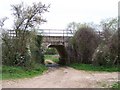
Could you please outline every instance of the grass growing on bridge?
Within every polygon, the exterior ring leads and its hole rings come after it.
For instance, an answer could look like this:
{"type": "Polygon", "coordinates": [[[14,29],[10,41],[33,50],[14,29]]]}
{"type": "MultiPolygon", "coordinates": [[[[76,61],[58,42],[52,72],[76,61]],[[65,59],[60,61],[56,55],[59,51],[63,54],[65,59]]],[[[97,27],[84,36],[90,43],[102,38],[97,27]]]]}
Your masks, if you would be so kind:
{"type": "Polygon", "coordinates": [[[117,66],[111,67],[98,66],[94,66],[90,64],[85,64],[73,63],[75,64],[70,64],[69,66],[75,69],[79,70],[92,71],[99,71],[112,72],[120,72],[120,71],[117,66]]]}
{"type": "Polygon", "coordinates": [[[2,79],[11,79],[24,78],[34,77],[35,76],[40,75],[45,71],[48,69],[44,66],[39,64],[37,65],[33,68],[29,70],[26,70],[26,69],[22,67],[8,66],[2,66],[2,79]]]}

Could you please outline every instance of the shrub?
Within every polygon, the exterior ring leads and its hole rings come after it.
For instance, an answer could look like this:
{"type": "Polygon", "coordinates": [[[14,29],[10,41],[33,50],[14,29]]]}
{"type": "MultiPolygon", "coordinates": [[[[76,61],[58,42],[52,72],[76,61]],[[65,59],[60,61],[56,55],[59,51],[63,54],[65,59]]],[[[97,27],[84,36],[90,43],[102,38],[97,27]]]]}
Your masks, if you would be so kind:
{"type": "Polygon", "coordinates": [[[21,55],[16,52],[17,44],[14,42],[16,42],[15,38],[14,40],[9,38],[8,34],[6,33],[4,33],[2,39],[3,40],[2,47],[2,63],[5,65],[10,65],[11,66],[16,64],[18,62],[16,62],[18,59],[18,54],[21,59],[20,55],[21,57],[21,55]]]}
{"type": "Polygon", "coordinates": [[[109,39],[106,45],[106,43],[101,43],[96,50],[93,55],[93,59],[91,60],[93,60],[93,64],[96,65],[102,65],[109,66],[113,65],[120,64],[120,61],[118,59],[118,45],[119,47],[118,42],[118,34],[117,33],[119,32],[117,32],[113,34],[109,39]]]}
{"type": "Polygon", "coordinates": [[[69,48],[68,52],[69,54],[68,58],[72,53],[73,55],[71,56],[75,55],[74,56],[73,58],[71,57],[73,59],[75,60],[76,58],[76,62],[83,63],[91,63],[92,57],[92,55],[97,47],[99,43],[99,38],[97,34],[95,32],[93,28],[89,27],[82,27],[78,29],[78,30],[73,37],[70,43],[72,44],[68,46],[70,47],[67,48],[69,48]]]}
{"type": "Polygon", "coordinates": [[[37,63],[42,63],[43,65],[44,61],[44,56],[43,51],[41,47],[42,40],[42,36],[41,35],[37,35],[37,37],[35,37],[35,43],[34,41],[35,45],[35,48],[31,47],[32,57],[33,60],[37,63]]]}
{"type": "Polygon", "coordinates": [[[118,31],[116,31],[111,37],[108,44],[110,55],[111,60],[112,58],[112,64],[120,64],[120,60],[117,59],[119,59],[118,56],[119,52],[118,54],[118,46],[120,46],[119,40],[118,37],[118,31]]]}
{"type": "Polygon", "coordinates": [[[68,57],[66,58],[68,58],[67,61],[68,64],[77,62],[76,56],[77,58],[77,52],[75,48],[74,48],[72,43],[73,39],[74,38],[71,38],[68,43],[68,46],[66,47],[67,49],[66,48],[68,57]]]}
{"type": "Polygon", "coordinates": [[[44,55],[43,57],[41,46],[42,38],[41,36],[37,36],[37,38],[35,33],[31,31],[32,32],[27,32],[25,36],[26,36],[24,42],[22,41],[23,39],[21,35],[22,35],[22,31],[20,29],[19,34],[19,36],[12,38],[9,37],[7,33],[4,33],[2,38],[3,42],[2,47],[2,61],[3,65],[14,66],[20,66],[29,67],[34,64],[31,63],[40,63],[44,62],[44,55]],[[21,43],[22,42],[24,43],[21,43]]]}
{"type": "Polygon", "coordinates": [[[93,62],[93,65],[101,66],[104,65],[105,66],[106,65],[110,62],[109,57],[110,55],[109,50],[107,46],[108,45],[100,44],[95,51],[93,55],[92,62],[93,60],[92,64],[93,62]]]}

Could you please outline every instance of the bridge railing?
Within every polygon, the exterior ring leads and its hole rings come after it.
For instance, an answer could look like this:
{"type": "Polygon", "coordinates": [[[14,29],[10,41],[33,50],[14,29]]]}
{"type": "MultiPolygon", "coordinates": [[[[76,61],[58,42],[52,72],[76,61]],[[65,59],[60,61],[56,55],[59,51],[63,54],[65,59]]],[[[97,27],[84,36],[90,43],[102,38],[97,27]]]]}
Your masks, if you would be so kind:
{"type": "MultiPolygon", "coordinates": [[[[41,34],[39,35],[46,36],[66,36],[70,37],[74,35],[73,34],[71,30],[59,29],[40,29],[36,30],[38,35],[41,34]]],[[[5,33],[8,33],[9,36],[14,37],[16,36],[16,34],[15,30],[5,30],[5,33]]],[[[103,33],[100,31],[96,31],[96,33],[100,35],[101,37],[103,33]]]]}
{"type": "MultiPolygon", "coordinates": [[[[51,43],[49,42],[54,43],[63,43],[63,44],[67,42],[68,42],[69,38],[70,38],[74,35],[73,34],[71,30],[59,29],[38,29],[37,32],[38,36],[39,34],[43,36],[43,42],[46,43],[46,42],[51,43]]],[[[13,30],[8,30],[8,35],[9,33],[10,38],[14,38],[16,35],[15,31],[13,30]]],[[[98,33],[100,37],[101,36],[102,37],[103,36],[101,32],[97,31],[96,30],[97,35],[98,33]]]]}
{"type": "Polygon", "coordinates": [[[40,34],[44,36],[73,36],[73,33],[72,35],[71,30],[59,29],[38,29],[37,32],[38,30],[38,34],[40,34]]]}
{"type": "Polygon", "coordinates": [[[43,36],[43,42],[45,43],[58,44],[62,44],[67,43],[68,39],[74,35],[68,30],[60,29],[39,29],[38,31],[38,35],[39,34],[43,36]]]}

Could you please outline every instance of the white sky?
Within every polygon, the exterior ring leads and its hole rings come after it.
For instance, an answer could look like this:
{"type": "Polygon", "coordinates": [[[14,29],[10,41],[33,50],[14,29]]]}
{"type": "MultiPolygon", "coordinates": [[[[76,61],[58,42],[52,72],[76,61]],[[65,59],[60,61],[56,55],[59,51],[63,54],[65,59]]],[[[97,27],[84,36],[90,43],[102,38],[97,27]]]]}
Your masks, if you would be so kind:
{"type": "Polygon", "coordinates": [[[120,0],[0,0],[0,18],[5,16],[9,17],[9,20],[6,20],[4,28],[12,28],[12,18],[11,13],[12,13],[10,5],[17,4],[23,1],[24,2],[27,4],[32,4],[34,2],[38,2],[40,1],[46,4],[51,4],[51,6],[49,10],[51,12],[47,12],[43,17],[47,19],[47,23],[42,24],[40,28],[58,29],[62,29],[66,28],[69,23],[74,21],[75,22],[82,22],[80,23],[87,22],[91,22],[98,23],[103,19],[113,17],[117,17],[118,15],[118,1],[120,0]]]}

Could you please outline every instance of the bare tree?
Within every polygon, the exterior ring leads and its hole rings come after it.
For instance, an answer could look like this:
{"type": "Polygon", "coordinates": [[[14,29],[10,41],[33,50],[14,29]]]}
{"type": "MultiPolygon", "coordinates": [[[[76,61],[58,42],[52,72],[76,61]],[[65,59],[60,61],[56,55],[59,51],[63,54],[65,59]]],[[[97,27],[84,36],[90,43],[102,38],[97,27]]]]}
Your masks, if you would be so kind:
{"type": "MultiPolygon", "coordinates": [[[[23,45],[24,49],[26,47],[24,47],[27,41],[26,42],[28,34],[28,30],[30,30],[36,27],[38,26],[36,25],[39,25],[43,22],[47,22],[45,21],[47,20],[43,19],[42,14],[45,12],[47,12],[49,7],[51,6],[48,5],[47,7],[46,5],[41,3],[41,2],[37,3],[33,3],[33,5],[31,6],[25,6],[24,3],[19,4],[15,5],[12,5],[14,18],[15,18],[14,21],[14,29],[16,32],[16,37],[22,38],[20,39],[21,41],[20,40],[21,44],[22,47],[23,45]]],[[[23,49],[22,51],[24,51],[23,49]]]]}
{"type": "Polygon", "coordinates": [[[48,11],[48,9],[50,6],[51,5],[46,6],[46,5],[41,3],[41,2],[37,3],[38,4],[35,3],[34,2],[32,6],[25,6],[24,3],[19,4],[15,5],[12,5],[14,18],[15,18],[14,21],[14,29],[17,30],[23,30],[24,32],[28,29],[30,29],[36,27],[36,26],[41,24],[42,22],[46,22],[45,18],[44,20],[42,16],[43,13],[48,11]]]}
{"type": "Polygon", "coordinates": [[[102,26],[103,31],[104,31],[108,30],[109,32],[109,33],[113,34],[117,31],[118,25],[118,19],[116,18],[109,18],[104,20],[103,19],[100,23],[101,28],[102,26]]]}
{"type": "MultiPolygon", "coordinates": [[[[34,44],[35,44],[33,40],[35,39],[36,35],[29,31],[33,30],[43,22],[47,22],[46,21],[43,17],[43,14],[46,12],[48,12],[48,7],[49,9],[50,5],[46,6],[46,5],[41,3],[41,2],[38,3],[34,3],[30,6],[24,5],[24,3],[16,4],[17,5],[12,5],[12,7],[13,13],[12,13],[14,17],[14,25],[13,30],[15,30],[15,37],[11,39],[9,38],[5,38],[5,39],[3,38],[4,43],[5,41],[4,47],[6,47],[9,49],[6,49],[5,54],[10,57],[11,60],[7,59],[5,60],[7,61],[9,60],[8,64],[15,65],[21,65],[23,66],[25,64],[26,60],[29,61],[31,61],[31,56],[28,54],[31,54],[30,48],[31,43],[34,44]]],[[[32,48],[34,48],[33,46],[35,45],[33,45],[32,48]]],[[[5,57],[6,59],[6,56],[5,57]]]]}
{"type": "Polygon", "coordinates": [[[102,20],[100,23],[100,25],[103,31],[102,30],[103,34],[102,32],[103,37],[103,41],[106,43],[108,43],[109,40],[116,31],[117,31],[118,26],[117,22],[118,24],[118,19],[116,18],[107,18],[109,19],[102,20]]]}
{"type": "Polygon", "coordinates": [[[3,18],[1,18],[0,21],[0,27],[2,28],[4,26],[4,22],[9,18],[5,17],[3,18]]]}
{"type": "Polygon", "coordinates": [[[4,30],[3,28],[4,24],[4,22],[9,18],[6,17],[4,17],[0,19],[0,46],[2,43],[2,38],[4,30]]]}
{"type": "Polygon", "coordinates": [[[99,31],[99,25],[92,23],[94,22],[86,23],[80,23],[73,22],[69,23],[67,27],[68,33],[75,34],[75,33],[79,28],[84,27],[91,27],[98,31],[99,31]]]}
{"type": "Polygon", "coordinates": [[[67,33],[75,34],[76,30],[77,31],[79,24],[80,23],[72,22],[68,24],[67,29],[68,32],[67,33]]]}

